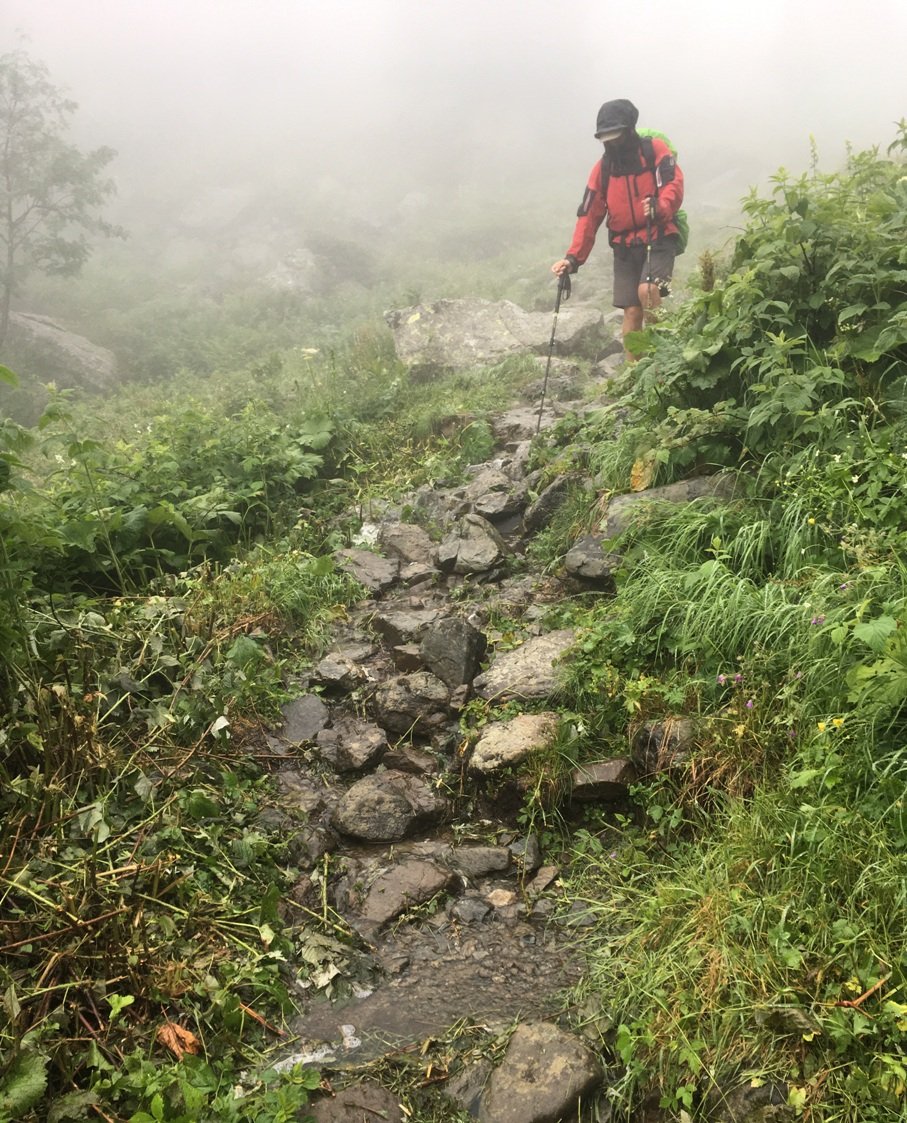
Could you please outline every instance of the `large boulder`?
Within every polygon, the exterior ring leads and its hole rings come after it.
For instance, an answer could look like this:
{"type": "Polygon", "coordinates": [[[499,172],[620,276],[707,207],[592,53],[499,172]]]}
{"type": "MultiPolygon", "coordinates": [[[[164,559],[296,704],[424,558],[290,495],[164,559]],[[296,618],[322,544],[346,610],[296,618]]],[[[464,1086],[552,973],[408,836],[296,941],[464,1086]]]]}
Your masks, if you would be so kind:
{"type": "Polygon", "coordinates": [[[682,505],[703,498],[725,501],[733,497],[737,487],[736,478],[731,474],[719,474],[692,478],[662,487],[649,489],[640,492],[617,495],[609,500],[602,529],[604,540],[612,539],[623,533],[647,508],[654,504],[682,505]]]}
{"type": "MultiPolygon", "coordinates": [[[[547,353],[550,343],[552,318],[550,313],[527,312],[509,301],[492,302],[480,299],[443,299],[435,302],[386,312],[385,318],[392,331],[398,357],[418,376],[429,377],[448,371],[495,364],[512,355],[547,353]]],[[[596,347],[603,338],[603,317],[600,309],[591,305],[576,304],[558,313],[557,346],[559,355],[580,353],[596,347]]]]}
{"type": "Polygon", "coordinates": [[[52,381],[64,388],[78,387],[96,391],[108,390],[117,380],[117,361],[112,352],[65,328],[47,317],[23,313],[11,313],[8,334],[3,349],[3,361],[24,374],[30,374],[44,381],[52,381]]]}

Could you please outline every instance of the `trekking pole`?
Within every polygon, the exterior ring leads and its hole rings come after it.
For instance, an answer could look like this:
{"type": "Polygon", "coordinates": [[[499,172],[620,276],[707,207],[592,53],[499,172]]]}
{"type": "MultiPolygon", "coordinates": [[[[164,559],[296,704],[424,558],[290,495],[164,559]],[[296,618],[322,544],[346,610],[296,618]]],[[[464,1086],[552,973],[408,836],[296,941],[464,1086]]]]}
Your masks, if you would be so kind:
{"type": "Polygon", "coordinates": [[[651,312],[651,287],[652,283],[651,264],[652,234],[652,217],[648,206],[647,205],[646,216],[646,229],[647,233],[646,254],[646,276],[647,290],[646,294],[647,306],[647,311],[651,312]]]}
{"type": "Polygon", "coordinates": [[[557,326],[558,314],[562,300],[566,302],[570,298],[571,286],[569,272],[565,270],[559,277],[554,313],[541,399],[537,423],[536,436],[540,432],[542,417],[545,401],[557,326]]]}

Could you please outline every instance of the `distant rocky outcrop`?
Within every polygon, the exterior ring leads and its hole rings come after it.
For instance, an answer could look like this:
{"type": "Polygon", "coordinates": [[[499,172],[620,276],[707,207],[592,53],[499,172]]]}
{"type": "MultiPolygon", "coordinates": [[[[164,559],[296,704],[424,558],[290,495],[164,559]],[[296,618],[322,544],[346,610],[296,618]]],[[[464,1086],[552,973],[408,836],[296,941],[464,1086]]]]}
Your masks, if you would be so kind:
{"type": "MultiPolygon", "coordinates": [[[[446,371],[495,364],[512,355],[546,353],[551,342],[552,313],[528,312],[509,301],[494,302],[480,299],[443,299],[434,302],[386,312],[385,319],[393,334],[398,357],[418,376],[431,377],[446,371]]],[[[610,342],[613,333],[606,333],[601,308],[588,304],[577,304],[560,310],[556,338],[558,355],[598,356],[598,348],[610,342]]]]}
{"type": "Polygon", "coordinates": [[[10,314],[9,331],[3,347],[3,360],[20,374],[30,375],[45,382],[52,381],[62,388],[78,387],[98,391],[110,388],[117,380],[117,361],[112,352],[69,330],[50,318],[30,313],[15,312],[10,314]]]}

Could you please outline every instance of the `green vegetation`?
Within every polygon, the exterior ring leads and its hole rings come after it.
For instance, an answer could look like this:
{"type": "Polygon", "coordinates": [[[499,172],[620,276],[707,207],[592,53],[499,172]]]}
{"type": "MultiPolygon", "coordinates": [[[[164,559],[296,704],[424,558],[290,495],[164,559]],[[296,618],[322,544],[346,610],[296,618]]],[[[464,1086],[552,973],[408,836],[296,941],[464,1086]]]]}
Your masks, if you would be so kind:
{"type": "MultiPolygon", "coordinates": [[[[907,418],[903,401],[907,363],[907,186],[904,127],[890,153],[855,153],[840,174],[778,175],[771,197],[747,200],[748,225],[729,260],[707,258],[699,291],[633,345],[646,356],[628,372],[618,404],[566,422],[534,450],[543,481],[571,469],[606,495],[720,470],[734,480],[734,499],[646,507],[623,535],[615,595],[578,595],[551,607],[548,619],[581,629],[563,707],[563,736],[526,779],[520,822],[555,836],[569,828],[559,809],[571,764],[610,749],[619,756],[649,722],[690,720],[693,741],[671,766],[639,782],[631,816],[591,815],[574,824],[571,893],[596,919],[585,940],[589,966],[573,1007],[620,1075],[608,1092],[616,1120],[653,1098],[677,1118],[706,1119],[718,1097],[739,1086],[770,1088],[797,1117],[820,1123],[893,1123],[906,1115],[905,807],[907,703],[907,418]]],[[[36,429],[0,424],[0,797],[5,843],[0,853],[0,1120],[261,1121],[298,1119],[318,1074],[272,1069],[299,972],[312,989],[342,988],[354,952],[353,935],[328,907],[281,906],[298,872],[300,842],[283,830],[262,748],[290,680],[361,591],[331,560],[375,501],[398,500],[422,484],[454,484],[493,448],[487,417],[539,371],[531,361],[414,384],[394,357],[388,334],[372,322],[264,357],[247,339],[187,380],[162,380],[105,403],[83,404],[56,394],[36,429]]],[[[578,531],[598,525],[602,506],[578,483],[557,519],[532,546],[528,562],[553,573],[578,531]]],[[[408,1077],[402,1060],[387,1080],[402,1088],[408,1077]]],[[[422,1121],[442,1117],[426,1098],[422,1121]]]]}

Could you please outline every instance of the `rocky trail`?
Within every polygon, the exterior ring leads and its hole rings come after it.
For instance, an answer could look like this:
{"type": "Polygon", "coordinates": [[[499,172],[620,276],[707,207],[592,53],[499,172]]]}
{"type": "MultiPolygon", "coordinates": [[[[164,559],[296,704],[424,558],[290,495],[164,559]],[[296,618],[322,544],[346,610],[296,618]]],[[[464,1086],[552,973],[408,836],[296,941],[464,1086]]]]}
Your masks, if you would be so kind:
{"type": "MultiPolygon", "coordinates": [[[[295,862],[304,873],[281,908],[289,924],[323,921],[306,954],[315,982],[299,989],[304,1010],[291,1027],[297,1038],[281,1064],[317,1063],[334,1088],[311,1107],[318,1123],[404,1120],[399,1098],[376,1078],[382,1061],[420,1060],[423,1082],[441,1087],[452,1108],[489,1123],[532,1123],[607,1118],[603,1099],[594,1105],[605,1074],[591,1045],[567,1029],[566,994],[583,969],[576,936],[590,916],[562,898],[563,855],[545,852],[544,836],[518,815],[524,799],[518,766],[553,745],[558,735],[557,691],[562,662],[575,638],[571,629],[543,630],[545,608],[582,590],[606,588],[614,559],[602,535],[577,542],[557,579],[512,563],[554,515],[572,482],[558,478],[530,502],[541,481],[527,469],[539,418],[540,382],[532,391],[535,404],[518,404],[493,419],[497,455],[471,469],[468,484],[448,490],[424,488],[398,505],[372,511],[357,543],[336,559],[371,592],[337,628],[331,646],[285,709],[285,724],[267,740],[280,799],[262,815],[291,837],[295,862]],[[466,735],[460,717],[471,699],[485,700],[489,721],[466,735]],[[438,1039],[457,1041],[438,1063],[423,1054],[438,1039]],[[504,637],[495,627],[504,619],[520,633],[504,637]]],[[[584,806],[619,808],[666,731],[652,730],[639,742],[639,758],[605,759],[573,771],[564,813],[580,820],[584,806]]],[[[541,426],[546,428],[570,410],[589,407],[575,396],[575,366],[560,358],[553,365],[541,426]]],[[[616,363],[613,356],[595,371],[603,394],[616,363]]],[[[613,521],[638,497],[628,495],[608,509],[613,521]]]]}

